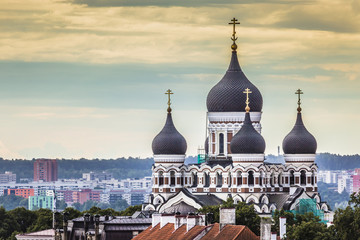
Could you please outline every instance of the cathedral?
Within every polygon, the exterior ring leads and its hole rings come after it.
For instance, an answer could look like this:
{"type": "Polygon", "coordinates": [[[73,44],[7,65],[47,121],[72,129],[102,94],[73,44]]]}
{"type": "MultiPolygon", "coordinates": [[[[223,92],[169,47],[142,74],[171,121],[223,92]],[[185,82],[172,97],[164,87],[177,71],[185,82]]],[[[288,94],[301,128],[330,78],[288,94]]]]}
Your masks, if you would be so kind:
{"type": "Polygon", "coordinates": [[[321,201],[317,188],[317,167],[315,163],[317,144],[315,137],[307,130],[302,120],[301,97],[302,92],[299,88],[296,92],[298,96],[296,122],[290,132],[284,137],[282,145],[285,163],[277,164],[265,162],[265,141],[261,134],[261,122],[263,99],[260,91],[245,75],[240,66],[237,55],[235,24],[239,24],[235,18],[232,21],[233,29],[230,64],[224,76],[209,92],[206,99],[207,109],[207,137],[205,141],[205,157],[196,164],[184,165],[187,144],[185,138],[178,132],[173,122],[170,101],[171,90],[167,90],[168,98],[168,105],[165,125],[158,135],[153,139],[152,146],[154,157],[154,164],[152,170],[153,187],[148,202],[143,205],[143,210],[150,210],[162,213],[185,213],[194,212],[206,205],[218,205],[232,196],[234,203],[243,202],[254,205],[255,210],[260,214],[269,214],[276,209],[294,210],[298,207],[300,199],[313,199],[317,209],[326,212],[330,210],[327,204],[321,201]]]}

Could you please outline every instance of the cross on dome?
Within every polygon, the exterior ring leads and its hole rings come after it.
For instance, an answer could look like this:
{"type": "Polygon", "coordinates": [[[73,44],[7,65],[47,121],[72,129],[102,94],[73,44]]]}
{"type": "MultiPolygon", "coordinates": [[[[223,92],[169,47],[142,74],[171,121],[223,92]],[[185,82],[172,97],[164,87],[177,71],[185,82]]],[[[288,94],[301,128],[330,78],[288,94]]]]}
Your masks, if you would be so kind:
{"type": "Polygon", "coordinates": [[[235,42],[237,39],[236,35],[235,26],[238,24],[240,24],[240,22],[238,22],[238,20],[234,17],[229,24],[232,24],[233,26],[233,33],[231,39],[233,42],[232,46],[231,47],[234,52],[237,48],[237,46],[235,42]]]}
{"type": "Polygon", "coordinates": [[[175,94],[169,89],[164,93],[168,95],[168,104],[167,102],[168,106],[167,112],[170,113],[172,109],[171,110],[170,104],[171,106],[171,100],[170,95],[173,94],[175,94]]]}
{"type": "Polygon", "coordinates": [[[298,106],[297,111],[300,113],[302,109],[301,110],[300,104],[301,106],[301,96],[299,95],[303,94],[302,90],[300,89],[299,89],[294,93],[298,95],[298,106]]]}
{"type": "Polygon", "coordinates": [[[250,111],[249,102],[250,104],[249,99],[249,94],[252,93],[249,88],[246,88],[245,91],[242,92],[246,94],[246,103],[245,101],[246,105],[246,109],[245,107],[246,112],[249,112],[250,111]]]}

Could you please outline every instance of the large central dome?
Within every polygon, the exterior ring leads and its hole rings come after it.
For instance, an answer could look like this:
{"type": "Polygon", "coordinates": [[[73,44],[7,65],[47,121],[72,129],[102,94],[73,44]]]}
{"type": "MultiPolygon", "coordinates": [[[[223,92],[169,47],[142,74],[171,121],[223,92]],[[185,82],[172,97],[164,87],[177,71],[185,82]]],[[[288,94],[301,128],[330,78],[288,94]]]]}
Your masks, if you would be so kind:
{"type": "Polygon", "coordinates": [[[212,88],[208,94],[207,99],[207,106],[208,112],[244,112],[245,107],[246,95],[242,92],[248,87],[252,92],[252,96],[251,101],[252,111],[257,112],[261,112],[263,103],[262,97],[260,92],[247,78],[241,69],[238,60],[236,51],[232,51],[232,55],[230,64],[228,69],[226,73],[222,79],[212,88]]]}

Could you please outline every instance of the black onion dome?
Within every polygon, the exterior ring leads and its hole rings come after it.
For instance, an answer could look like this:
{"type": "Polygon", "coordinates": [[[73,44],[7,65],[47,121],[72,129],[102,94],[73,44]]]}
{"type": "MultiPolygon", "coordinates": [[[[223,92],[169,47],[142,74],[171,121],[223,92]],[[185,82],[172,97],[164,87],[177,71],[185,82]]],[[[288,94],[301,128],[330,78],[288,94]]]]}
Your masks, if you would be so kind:
{"type": "Polygon", "coordinates": [[[236,133],[232,139],[230,144],[231,152],[234,154],[263,154],[265,150],[265,141],[264,139],[258,131],[256,131],[251,122],[250,116],[248,112],[245,114],[245,118],[244,123],[240,130],[236,133]]]}
{"type": "Polygon", "coordinates": [[[153,139],[152,146],[153,154],[156,155],[170,155],[181,154],[181,155],[185,154],[185,153],[187,149],[187,144],[185,138],[178,132],[173,123],[171,113],[168,113],[167,116],[166,122],[163,128],[157,136],[153,139]]]}
{"type": "Polygon", "coordinates": [[[305,127],[303,123],[302,118],[301,112],[297,112],[297,119],[295,125],[288,135],[284,138],[282,146],[285,154],[315,154],[316,152],[317,147],[317,143],[315,138],[305,127]]]}
{"type": "Polygon", "coordinates": [[[262,108],[263,102],[262,96],[260,92],[247,78],[241,69],[238,60],[236,51],[233,51],[230,64],[228,69],[226,73],[222,79],[212,88],[208,94],[207,99],[207,108],[209,112],[243,112],[246,106],[245,104],[246,96],[243,92],[247,87],[252,91],[251,98],[252,99],[251,104],[252,111],[261,112],[262,108]]]}

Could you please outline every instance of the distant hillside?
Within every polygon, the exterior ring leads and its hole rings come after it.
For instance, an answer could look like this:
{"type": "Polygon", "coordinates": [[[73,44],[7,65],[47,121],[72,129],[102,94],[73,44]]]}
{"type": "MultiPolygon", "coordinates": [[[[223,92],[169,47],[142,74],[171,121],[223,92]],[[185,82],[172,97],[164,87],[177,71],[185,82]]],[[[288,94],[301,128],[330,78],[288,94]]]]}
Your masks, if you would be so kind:
{"type": "MultiPolygon", "coordinates": [[[[326,153],[321,153],[316,156],[316,161],[315,161],[319,168],[319,170],[350,170],[356,168],[360,168],[360,155],[341,155],[326,153]]],[[[266,155],[266,162],[275,163],[284,163],[284,159],[283,156],[268,155],[267,157],[266,155]]]]}
{"type": "MultiPolygon", "coordinates": [[[[149,176],[151,175],[151,169],[153,162],[153,158],[148,158],[142,159],[129,157],[131,158],[106,159],[94,159],[90,160],[86,159],[70,160],[64,159],[58,160],[58,170],[59,178],[80,178],[84,172],[97,171],[107,171],[113,173],[114,177],[119,179],[149,176]]],[[[317,155],[316,162],[318,165],[320,170],[345,170],[357,168],[360,168],[360,155],[347,155],[343,156],[329,153],[322,153],[317,155]]],[[[0,173],[4,173],[6,171],[11,171],[17,174],[17,179],[24,178],[33,178],[33,164],[34,160],[5,160],[0,157],[0,173]]],[[[266,162],[275,163],[284,163],[283,156],[267,155],[266,158],[266,162]]],[[[186,164],[197,163],[197,156],[188,156],[185,162],[186,164]]]]}

